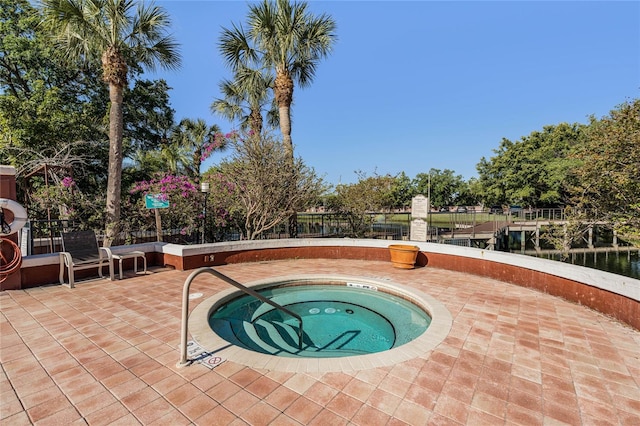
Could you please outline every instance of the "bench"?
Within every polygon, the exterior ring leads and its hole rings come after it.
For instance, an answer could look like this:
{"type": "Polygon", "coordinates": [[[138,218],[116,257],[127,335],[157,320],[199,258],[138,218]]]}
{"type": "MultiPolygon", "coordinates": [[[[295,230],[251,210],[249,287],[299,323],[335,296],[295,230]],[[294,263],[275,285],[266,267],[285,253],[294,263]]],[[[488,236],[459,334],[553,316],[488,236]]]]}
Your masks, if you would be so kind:
{"type": "Polygon", "coordinates": [[[61,284],[67,285],[64,280],[64,272],[66,268],[69,281],[68,288],[74,288],[74,281],[75,271],[97,268],[99,276],[103,279],[103,266],[107,265],[109,268],[109,274],[110,280],[114,281],[114,270],[112,261],[113,257],[110,248],[98,247],[96,236],[94,231],[74,231],[76,232],[61,233],[61,238],[63,251],[60,254],[60,268],[59,279],[61,284]]]}
{"type": "Polygon", "coordinates": [[[133,251],[129,252],[125,252],[113,254],[111,257],[119,262],[119,277],[122,281],[123,277],[123,260],[129,259],[133,259],[134,263],[134,273],[137,274],[138,272],[138,258],[141,258],[143,260],[144,270],[143,269],[145,276],[147,272],[147,265],[146,256],[145,252],[139,251],[133,251]]]}

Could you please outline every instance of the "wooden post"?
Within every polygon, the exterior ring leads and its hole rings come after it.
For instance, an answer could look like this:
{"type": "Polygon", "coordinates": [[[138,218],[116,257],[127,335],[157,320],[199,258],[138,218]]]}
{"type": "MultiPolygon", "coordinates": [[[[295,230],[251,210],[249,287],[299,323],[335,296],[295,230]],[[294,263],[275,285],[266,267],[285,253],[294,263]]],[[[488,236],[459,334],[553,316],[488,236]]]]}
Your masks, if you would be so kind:
{"type": "Polygon", "coordinates": [[[162,231],[161,216],[158,208],[154,208],[155,220],[156,226],[156,230],[157,242],[162,242],[162,231]]]}

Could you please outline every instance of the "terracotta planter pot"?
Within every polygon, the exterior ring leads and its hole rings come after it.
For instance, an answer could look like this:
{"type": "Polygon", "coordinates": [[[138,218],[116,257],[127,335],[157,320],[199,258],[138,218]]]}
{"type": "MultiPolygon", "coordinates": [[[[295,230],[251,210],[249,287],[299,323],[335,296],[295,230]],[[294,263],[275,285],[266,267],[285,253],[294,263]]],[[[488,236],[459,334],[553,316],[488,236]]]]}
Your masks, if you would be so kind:
{"type": "Polygon", "coordinates": [[[391,257],[391,260],[394,267],[404,269],[413,269],[416,261],[419,250],[418,246],[398,244],[388,246],[391,257]]]}

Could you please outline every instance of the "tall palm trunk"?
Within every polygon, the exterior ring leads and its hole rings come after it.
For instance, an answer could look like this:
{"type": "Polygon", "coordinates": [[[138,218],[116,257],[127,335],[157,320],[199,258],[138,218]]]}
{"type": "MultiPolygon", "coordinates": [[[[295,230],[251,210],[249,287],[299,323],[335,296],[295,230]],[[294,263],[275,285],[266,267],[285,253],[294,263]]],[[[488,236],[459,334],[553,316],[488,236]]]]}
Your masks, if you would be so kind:
{"type": "MultiPolygon", "coordinates": [[[[289,170],[292,174],[294,167],[294,157],[292,140],[291,135],[291,129],[290,110],[293,98],[294,82],[287,68],[278,70],[274,84],[275,90],[275,94],[279,110],[279,123],[288,162],[289,170]]],[[[298,224],[297,217],[297,213],[294,209],[289,218],[289,238],[297,238],[297,230],[298,224]]],[[[293,176],[291,176],[288,183],[293,191],[293,176]]]]}
{"type": "Polygon", "coordinates": [[[274,84],[276,100],[279,108],[279,123],[287,156],[292,166],[294,158],[293,151],[293,147],[291,135],[291,129],[290,110],[293,98],[294,85],[292,77],[287,69],[278,70],[274,84]]]}
{"type": "Polygon", "coordinates": [[[293,147],[291,133],[290,109],[290,105],[279,105],[279,112],[280,122],[279,124],[283,139],[284,147],[286,151],[287,157],[293,162],[294,155],[293,152],[293,147]]]}
{"type": "Polygon", "coordinates": [[[110,106],[109,111],[109,160],[105,215],[106,215],[104,247],[111,246],[119,232],[120,226],[122,165],[123,157],[123,93],[127,86],[128,62],[135,67],[152,69],[157,65],[167,68],[177,68],[180,63],[180,56],[173,38],[166,35],[165,31],[170,24],[169,18],[162,8],[152,5],[146,6],[140,2],[128,0],[39,0],[43,7],[45,26],[51,30],[52,38],[70,59],[80,62],[90,62],[100,57],[102,65],[102,79],[109,87],[110,106]]]}
{"type": "Polygon", "coordinates": [[[106,247],[110,247],[117,235],[120,229],[121,187],[122,164],[123,158],[122,148],[123,140],[123,99],[124,87],[111,83],[109,85],[110,106],[109,121],[109,138],[110,142],[109,153],[109,168],[106,199],[106,232],[103,244],[106,247]]]}
{"type": "Polygon", "coordinates": [[[192,156],[193,168],[191,171],[190,176],[195,183],[198,184],[200,183],[200,173],[202,154],[202,148],[195,148],[192,156]]]}
{"type": "Polygon", "coordinates": [[[263,124],[263,120],[261,112],[259,108],[255,108],[251,110],[250,117],[250,129],[253,133],[258,135],[262,133],[263,124]]]}

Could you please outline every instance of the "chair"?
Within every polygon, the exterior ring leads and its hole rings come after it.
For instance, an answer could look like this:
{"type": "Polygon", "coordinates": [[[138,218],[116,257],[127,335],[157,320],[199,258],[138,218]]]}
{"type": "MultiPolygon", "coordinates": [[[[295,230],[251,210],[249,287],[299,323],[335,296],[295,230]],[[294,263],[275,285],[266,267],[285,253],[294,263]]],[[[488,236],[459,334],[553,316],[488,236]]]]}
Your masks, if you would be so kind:
{"type": "Polygon", "coordinates": [[[103,265],[107,264],[109,268],[109,272],[110,280],[114,281],[114,269],[112,261],[113,257],[110,248],[98,247],[98,245],[95,233],[92,231],[81,231],[61,233],[62,247],[63,251],[60,254],[60,268],[59,279],[61,284],[67,285],[64,281],[64,272],[66,267],[68,274],[69,281],[68,288],[74,288],[74,279],[75,271],[93,268],[98,268],[99,277],[103,278],[103,265]]]}

